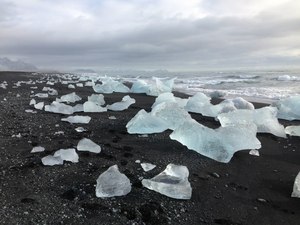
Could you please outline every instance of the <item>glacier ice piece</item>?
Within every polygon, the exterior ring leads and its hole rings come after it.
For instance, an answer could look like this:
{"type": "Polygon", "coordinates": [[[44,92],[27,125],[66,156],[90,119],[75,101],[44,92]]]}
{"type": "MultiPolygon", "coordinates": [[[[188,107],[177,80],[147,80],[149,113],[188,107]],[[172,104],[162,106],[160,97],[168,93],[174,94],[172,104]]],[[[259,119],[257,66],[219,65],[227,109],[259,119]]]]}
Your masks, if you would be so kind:
{"type": "Polygon", "coordinates": [[[290,120],[300,120],[300,95],[295,95],[297,96],[293,96],[283,99],[282,99],[276,102],[272,103],[272,107],[273,106],[278,108],[278,113],[277,117],[280,119],[290,120]]]}
{"type": "Polygon", "coordinates": [[[167,78],[162,79],[155,77],[152,78],[153,80],[155,82],[150,85],[148,90],[146,94],[152,96],[158,96],[163,93],[170,92],[172,92],[173,87],[174,83],[174,82],[176,78],[166,79],[167,78]]]}
{"type": "Polygon", "coordinates": [[[34,105],[34,107],[35,109],[42,110],[44,106],[44,102],[40,102],[34,105]]]}
{"type": "Polygon", "coordinates": [[[97,181],[96,192],[96,196],[102,198],[110,197],[127,195],[131,190],[131,185],[130,181],[125,174],[119,172],[118,165],[114,165],[110,167],[98,177],[97,181]]]}
{"type": "Polygon", "coordinates": [[[178,97],[174,97],[174,95],[175,94],[171,93],[165,92],[167,93],[163,93],[158,96],[155,100],[154,104],[152,105],[152,109],[153,108],[157,105],[164,102],[170,102],[177,103],[179,107],[184,108],[186,106],[188,99],[183,99],[178,97]]]}
{"type": "Polygon", "coordinates": [[[79,157],[75,150],[76,149],[70,148],[68,149],[61,149],[56,151],[53,156],[55,157],[59,157],[63,160],[65,161],[69,161],[75,163],[77,163],[79,161],[79,157]]]}
{"type": "Polygon", "coordinates": [[[71,123],[77,123],[88,124],[90,122],[91,118],[92,117],[86,116],[70,116],[66,118],[63,118],[60,120],[65,121],[71,123]]]}
{"type": "Polygon", "coordinates": [[[257,127],[257,132],[260,133],[270,133],[276,136],[285,138],[286,136],[284,128],[284,126],[279,123],[277,117],[276,118],[277,112],[277,108],[273,107],[264,107],[262,108],[253,110],[241,109],[234,111],[226,113],[219,114],[217,118],[220,122],[222,127],[230,126],[234,126],[238,124],[243,124],[254,123],[257,127]]]}
{"type": "Polygon", "coordinates": [[[256,137],[257,127],[253,124],[231,126],[225,127],[221,127],[217,129],[211,129],[200,124],[192,119],[185,122],[170,134],[170,138],[177,141],[186,146],[188,149],[193,150],[205,156],[213,159],[220,162],[227,163],[230,161],[234,153],[240,150],[253,149],[257,149],[261,148],[261,144],[256,137]]]}
{"type": "Polygon", "coordinates": [[[114,116],[109,116],[108,118],[111,120],[115,120],[118,119],[114,116]]]}
{"type": "Polygon", "coordinates": [[[293,187],[293,191],[291,195],[291,197],[293,197],[300,198],[300,172],[299,172],[295,179],[293,187]]]}
{"type": "Polygon", "coordinates": [[[60,99],[61,102],[74,103],[77,101],[81,101],[79,100],[83,99],[74,92],[72,92],[72,93],[64,95],[61,96],[60,99]]]}
{"type": "Polygon", "coordinates": [[[86,138],[81,139],[78,143],[77,148],[78,151],[87,151],[95,153],[100,153],[101,151],[101,147],[95,143],[91,140],[86,138]]]}
{"type": "Polygon", "coordinates": [[[48,98],[49,94],[48,96],[48,93],[39,93],[35,94],[36,97],[41,98],[48,98]]]}
{"type": "Polygon", "coordinates": [[[78,127],[74,129],[76,130],[76,131],[80,133],[86,131],[86,129],[82,127],[78,127]]]}
{"type": "Polygon", "coordinates": [[[260,156],[259,151],[255,149],[253,149],[249,151],[249,154],[252,155],[256,156],[260,156]]]}
{"type": "Polygon", "coordinates": [[[101,107],[103,106],[98,105],[94,102],[90,101],[86,101],[83,105],[83,111],[86,112],[106,112],[107,110],[107,108],[105,107],[101,107]]]}
{"type": "Polygon", "coordinates": [[[90,96],[88,96],[88,101],[94,102],[96,104],[101,106],[106,104],[105,103],[105,102],[103,94],[93,94],[90,96]]]}
{"type": "Polygon", "coordinates": [[[162,119],[154,116],[142,109],[128,122],[126,126],[128,133],[133,134],[145,134],[160,133],[168,129],[168,123],[166,122],[162,119]]]}
{"type": "Polygon", "coordinates": [[[36,100],[35,99],[31,99],[31,100],[29,104],[30,105],[35,105],[36,104],[36,100]]]}
{"type": "Polygon", "coordinates": [[[55,157],[51,155],[49,155],[44,157],[40,160],[42,160],[42,164],[45,165],[49,166],[58,165],[63,165],[63,159],[60,158],[62,157],[55,157]]]}
{"type": "Polygon", "coordinates": [[[244,109],[253,110],[255,109],[254,105],[250,102],[249,102],[241,97],[235,97],[237,98],[229,99],[224,100],[224,102],[232,102],[235,108],[238,109],[244,109]]]}
{"type": "Polygon", "coordinates": [[[30,109],[26,109],[25,112],[28,113],[36,113],[38,112],[30,109]]]}
{"type": "Polygon", "coordinates": [[[136,102],[135,99],[132,98],[128,95],[127,95],[123,97],[121,102],[117,102],[112,104],[113,105],[107,105],[107,109],[113,111],[122,111],[128,108],[128,107],[136,102]]]}
{"type": "Polygon", "coordinates": [[[33,147],[33,150],[32,148],[31,153],[44,152],[45,148],[41,146],[35,146],[37,147],[33,147]]]}
{"type": "Polygon", "coordinates": [[[172,130],[176,129],[179,126],[185,121],[191,119],[191,117],[189,113],[185,110],[183,108],[179,107],[177,103],[169,102],[164,102],[157,105],[152,109],[151,114],[152,115],[159,118],[163,120],[168,124],[168,128],[172,130]]]}
{"type": "Polygon", "coordinates": [[[53,101],[50,105],[46,105],[45,107],[45,111],[56,113],[64,114],[68,115],[73,114],[74,111],[72,106],[67,105],[63,103],[60,103],[56,101],[53,101]]]}
{"type": "Polygon", "coordinates": [[[104,93],[109,94],[115,92],[127,93],[131,90],[129,88],[122,83],[118,81],[116,81],[111,78],[107,78],[101,82],[103,83],[101,84],[97,84],[93,86],[94,91],[97,93],[104,93]]]}
{"type": "Polygon", "coordinates": [[[75,104],[77,105],[73,106],[73,111],[76,112],[83,112],[84,111],[83,104],[75,104]]]}
{"type": "Polygon", "coordinates": [[[69,84],[68,87],[70,89],[75,89],[76,88],[75,85],[71,84],[69,84]]]}
{"type": "Polygon", "coordinates": [[[285,129],[285,133],[290,135],[291,136],[300,136],[300,126],[287,126],[285,129]]]}
{"type": "Polygon", "coordinates": [[[147,188],[151,190],[153,190],[159,193],[175,199],[190,199],[192,194],[192,189],[190,184],[188,180],[189,172],[187,167],[185,166],[172,164],[168,164],[165,170],[156,176],[151,179],[143,179],[142,181],[142,185],[147,188]]]}
{"type": "Polygon", "coordinates": [[[147,93],[149,91],[149,87],[150,87],[147,83],[146,81],[138,79],[139,80],[134,81],[133,83],[130,91],[133,93],[147,93]]]}
{"type": "Polygon", "coordinates": [[[155,168],[156,166],[156,165],[149,163],[141,163],[141,166],[145,172],[147,172],[155,168]]]}

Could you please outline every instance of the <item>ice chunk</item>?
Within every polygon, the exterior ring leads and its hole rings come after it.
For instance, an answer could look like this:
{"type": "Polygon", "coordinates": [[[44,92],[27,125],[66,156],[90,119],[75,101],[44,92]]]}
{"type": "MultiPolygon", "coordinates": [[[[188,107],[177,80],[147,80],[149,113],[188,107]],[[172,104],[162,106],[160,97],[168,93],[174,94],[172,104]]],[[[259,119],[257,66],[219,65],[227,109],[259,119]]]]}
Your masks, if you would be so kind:
{"type": "Polygon", "coordinates": [[[77,146],[77,150],[80,151],[87,151],[95,153],[100,153],[101,151],[101,147],[95,143],[91,140],[86,138],[84,138],[80,140],[77,146]]]}
{"type": "Polygon", "coordinates": [[[253,110],[255,109],[254,105],[250,102],[249,102],[246,100],[240,97],[239,97],[232,99],[227,99],[223,101],[226,102],[232,102],[235,108],[238,109],[244,109],[253,110]]]}
{"type": "Polygon", "coordinates": [[[68,87],[70,89],[75,89],[75,86],[73,84],[69,84],[68,87]]]}
{"type": "Polygon", "coordinates": [[[257,127],[257,132],[260,133],[271,133],[276,136],[285,138],[286,136],[283,125],[279,124],[277,117],[276,118],[277,113],[277,109],[274,107],[264,107],[259,109],[253,110],[245,110],[243,109],[221,114],[218,115],[218,119],[223,127],[230,126],[234,126],[238,124],[245,124],[254,123],[257,127]]]}
{"type": "Polygon", "coordinates": [[[48,93],[39,93],[35,94],[36,97],[41,98],[48,98],[48,93]]]}
{"type": "Polygon", "coordinates": [[[55,157],[51,155],[49,155],[44,157],[40,160],[42,160],[42,164],[45,165],[49,166],[58,165],[63,165],[63,159],[60,158],[62,157],[55,157]]]}
{"type": "Polygon", "coordinates": [[[101,106],[105,104],[104,96],[101,94],[93,94],[90,96],[88,96],[88,101],[94,102],[96,104],[101,106]]]}
{"type": "Polygon", "coordinates": [[[153,190],[169,197],[177,199],[190,199],[192,194],[192,189],[190,184],[188,180],[189,172],[187,167],[185,166],[170,164],[168,164],[165,170],[156,176],[151,179],[143,179],[142,182],[143,186],[151,190],[153,190]]]}
{"type": "Polygon", "coordinates": [[[25,112],[28,113],[36,113],[38,112],[30,109],[26,109],[25,112]]]}
{"type": "Polygon", "coordinates": [[[149,163],[141,163],[141,166],[145,172],[147,172],[155,168],[156,166],[156,165],[149,163]]]}
{"type": "Polygon", "coordinates": [[[295,179],[293,189],[293,193],[292,191],[291,197],[293,197],[300,198],[300,172],[299,172],[295,179]]]}
{"type": "Polygon", "coordinates": [[[81,101],[79,100],[83,99],[79,96],[75,94],[77,93],[73,92],[72,93],[61,96],[60,101],[62,102],[73,103],[77,101],[81,101]]]}
{"type": "Polygon", "coordinates": [[[290,135],[291,136],[300,136],[300,126],[287,126],[285,129],[285,133],[290,135]]]}
{"type": "Polygon", "coordinates": [[[160,94],[168,92],[172,92],[173,87],[174,83],[174,82],[176,78],[168,79],[160,79],[155,77],[151,78],[154,80],[154,84],[153,84],[149,86],[149,90],[147,91],[147,95],[155,96],[159,96],[160,94]]]}
{"type": "Polygon", "coordinates": [[[115,92],[127,93],[129,92],[129,88],[122,83],[118,81],[116,81],[111,78],[106,78],[102,83],[101,85],[99,84],[94,85],[93,88],[96,93],[105,93],[107,94],[115,92]]]}
{"type": "Polygon", "coordinates": [[[235,152],[246,149],[258,149],[262,146],[259,141],[256,137],[257,127],[253,124],[244,125],[240,125],[225,127],[221,127],[217,129],[211,129],[200,124],[192,119],[185,122],[175,130],[170,136],[171,139],[176,140],[188,148],[217,161],[226,163],[229,162],[235,152]]]}
{"type": "Polygon", "coordinates": [[[102,106],[95,104],[97,103],[90,101],[88,101],[84,103],[83,106],[83,111],[86,112],[106,112],[107,110],[107,108],[105,107],[100,107],[102,106]]]}
{"type": "Polygon", "coordinates": [[[79,159],[79,157],[75,150],[76,149],[70,148],[68,149],[61,149],[57,151],[54,153],[54,157],[59,157],[63,160],[68,161],[75,163],[77,163],[79,159]]]}
{"type": "Polygon", "coordinates": [[[142,80],[138,80],[134,82],[133,83],[131,88],[131,92],[134,93],[147,93],[149,91],[149,87],[150,87],[147,83],[147,82],[142,80]]]}
{"type": "Polygon", "coordinates": [[[86,129],[82,127],[78,127],[74,129],[76,130],[76,131],[80,133],[86,131],[86,129]]]}
{"type": "Polygon", "coordinates": [[[73,106],[73,111],[76,112],[83,112],[84,111],[83,104],[75,104],[77,105],[73,106]]]}
{"type": "Polygon", "coordinates": [[[113,105],[107,105],[107,109],[109,110],[116,111],[122,111],[128,108],[128,107],[136,102],[135,99],[132,98],[128,95],[127,95],[123,97],[121,102],[117,102],[112,104],[113,105]]]}
{"type": "Polygon", "coordinates": [[[256,156],[260,156],[259,151],[255,149],[253,149],[249,151],[249,154],[252,155],[256,156]]]}
{"type": "Polygon", "coordinates": [[[83,87],[83,83],[76,83],[76,86],[79,87],[83,87]]]}
{"type": "Polygon", "coordinates": [[[44,106],[44,102],[40,102],[34,105],[34,107],[35,109],[42,110],[44,106]]]}
{"type": "Polygon", "coordinates": [[[131,185],[130,181],[125,174],[120,173],[117,165],[116,165],[109,167],[106,171],[99,176],[97,180],[96,192],[96,196],[101,198],[119,196],[127,195],[131,190],[131,185]]]}
{"type": "Polygon", "coordinates": [[[173,93],[163,93],[159,95],[155,100],[154,104],[152,105],[152,109],[153,108],[157,105],[163,102],[171,102],[179,104],[177,105],[183,108],[187,103],[188,99],[183,99],[176,97],[174,97],[173,93]]]}
{"type": "Polygon", "coordinates": [[[157,117],[163,120],[168,124],[168,128],[173,130],[175,129],[187,120],[191,119],[191,117],[188,112],[183,109],[184,108],[179,107],[177,103],[169,102],[164,102],[157,105],[152,109],[151,114],[152,115],[157,117]]]}
{"type": "Polygon", "coordinates": [[[114,116],[109,116],[109,119],[111,120],[115,120],[118,119],[114,116]]]}
{"type": "Polygon", "coordinates": [[[65,121],[71,123],[79,123],[88,124],[90,122],[91,118],[92,117],[86,116],[70,116],[66,118],[63,118],[60,120],[65,121]]]}
{"type": "Polygon", "coordinates": [[[142,109],[128,122],[126,126],[128,133],[133,134],[146,134],[159,133],[164,131],[168,129],[168,123],[166,122],[162,119],[154,116],[142,109]]]}
{"type": "Polygon", "coordinates": [[[55,113],[66,114],[68,115],[73,114],[74,111],[72,106],[67,105],[63,103],[59,103],[59,102],[54,101],[50,104],[52,105],[46,105],[45,107],[45,111],[51,112],[55,113]]]}
{"type": "Polygon", "coordinates": [[[34,147],[31,151],[31,153],[43,152],[45,149],[46,148],[39,146],[34,147]]]}
{"type": "Polygon", "coordinates": [[[31,100],[29,104],[30,105],[35,105],[36,104],[36,100],[35,99],[31,99],[31,100]]]}
{"type": "Polygon", "coordinates": [[[280,119],[291,120],[300,120],[300,95],[295,96],[289,97],[288,98],[280,100],[272,104],[272,106],[274,106],[278,108],[278,113],[277,117],[280,119]]]}

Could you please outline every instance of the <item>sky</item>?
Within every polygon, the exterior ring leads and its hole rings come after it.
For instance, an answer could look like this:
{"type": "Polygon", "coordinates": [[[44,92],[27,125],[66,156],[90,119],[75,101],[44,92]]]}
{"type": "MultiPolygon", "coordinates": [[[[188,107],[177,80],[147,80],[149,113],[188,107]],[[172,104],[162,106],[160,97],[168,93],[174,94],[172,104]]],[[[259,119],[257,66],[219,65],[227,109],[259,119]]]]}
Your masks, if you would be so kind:
{"type": "Polygon", "coordinates": [[[134,69],[153,70],[157,69],[180,70],[193,70],[235,68],[285,68],[300,67],[300,1],[295,0],[162,0],[13,0],[0,0],[0,57],[8,57],[12,59],[20,59],[33,64],[40,68],[51,69],[76,69],[80,68],[103,69],[134,69]]]}

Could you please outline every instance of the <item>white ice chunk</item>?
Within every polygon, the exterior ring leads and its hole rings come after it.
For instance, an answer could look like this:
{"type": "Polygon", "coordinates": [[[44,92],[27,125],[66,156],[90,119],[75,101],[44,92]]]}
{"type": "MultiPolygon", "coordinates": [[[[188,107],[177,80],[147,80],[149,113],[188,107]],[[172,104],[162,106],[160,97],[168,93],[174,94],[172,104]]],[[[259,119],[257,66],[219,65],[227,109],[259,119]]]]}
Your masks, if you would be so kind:
{"type": "Polygon", "coordinates": [[[141,166],[145,172],[147,172],[155,168],[156,166],[156,165],[149,163],[141,163],[141,166]]]}
{"type": "Polygon", "coordinates": [[[91,140],[86,138],[81,139],[78,143],[77,148],[78,151],[87,151],[95,153],[100,153],[101,151],[101,147],[95,143],[91,140]]]}
{"type": "Polygon", "coordinates": [[[28,113],[36,113],[38,112],[30,109],[26,109],[25,112],[28,113]]]}
{"type": "Polygon", "coordinates": [[[83,83],[76,83],[76,86],[79,87],[83,87],[83,83]]]}
{"type": "Polygon", "coordinates": [[[86,131],[86,129],[82,127],[78,127],[74,129],[76,130],[76,131],[80,133],[86,131]]]}
{"type": "Polygon", "coordinates": [[[107,94],[115,92],[127,93],[130,91],[129,88],[122,83],[118,81],[116,81],[111,78],[106,78],[103,82],[102,80],[102,84],[97,84],[93,86],[94,91],[97,93],[105,93],[107,94]]]}
{"type": "Polygon", "coordinates": [[[35,99],[31,99],[31,100],[29,104],[30,105],[35,105],[36,104],[36,100],[35,99]]]}
{"type": "Polygon", "coordinates": [[[175,199],[190,199],[192,194],[192,189],[190,184],[188,180],[189,172],[187,167],[185,166],[170,164],[168,164],[165,170],[156,176],[151,179],[143,179],[142,182],[143,186],[151,190],[153,190],[159,193],[175,199]]]}
{"type": "Polygon", "coordinates": [[[287,126],[285,129],[285,133],[290,135],[291,136],[300,136],[300,126],[287,126]]]}
{"type": "Polygon", "coordinates": [[[277,117],[276,118],[277,112],[277,108],[273,107],[264,107],[259,109],[253,110],[247,110],[243,109],[230,112],[221,114],[218,115],[218,119],[223,127],[230,126],[234,126],[238,124],[244,124],[254,123],[257,127],[257,132],[260,133],[270,133],[276,136],[285,138],[286,136],[285,132],[284,127],[283,125],[279,124],[277,117]]]}
{"type": "Polygon", "coordinates": [[[63,118],[60,120],[65,121],[71,123],[77,123],[88,124],[90,122],[91,118],[92,117],[86,116],[70,116],[66,118],[63,118]]]}
{"type": "Polygon", "coordinates": [[[105,104],[105,102],[103,94],[93,94],[90,96],[88,96],[88,101],[94,102],[96,104],[101,106],[105,104]]]}
{"type": "Polygon", "coordinates": [[[191,117],[189,113],[183,109],[184,108],[179,107],[177,103],[169,102],[164,102],[157,105],[152,109],[151,114],[152,115],[159,118],[163,120],[168,124],[168,128],[173,130],[175,129],[187,120],[191,119],[191,117]]]}
{"type": "Polygon", "coordinates": [[[77,105],[73,106],[73,111],[76,112],[83,112],[84,111],[83,104],[75,104],[77,105]]]}
{"type": "Polygon", "coordinates": [[[109,116],[108,118],[111,120],[115,120],[118,119],[114,116],[109,116]]]}
{"type": "Polygon", "coordinates": [[[183,99],[176,97],[175,98],[173,93],[170,93],[166,92],[168,93],[163,93],[158,96],[155,100],[154,104],[152,105],[152,109],[153,108],[157,105],[164,102],[170,102],[177,103],[180,107],[184,108],[187,103],[188,99],[183,99]]]}
{"type": "Polygon", "coordinates": [[[131,185],[130,181],[125,174],[119,172],[118,166],[116,165],[110,167],[98,177],[97,181],[96,192],[96,196],[102,198],[110,197],[127,195],[131,190],[131,185]]]}
{"type": "Polygon", "coordinates": [[[41,98],[48,98],[49,94],[48,96],[48,93],[39,93],[35,94],[36,97],[41,98]]]}
{"type": "Polygon", "coordinates": [[[293,191],[291,195],[291,197],[293,197],[300,198],[300,172],[299,172],[295,179],[293,187],[293,191]]]}
{"type": "Polygon", "coordinates": [[[154,116],[142,109],[128,122],[126,126],[128,133],[133,134],[145,134],[160,133],[168,129],[169,124],[162,119],[154,116]]]}
{"type": "Polygon", "coordinates": [[[63,159],[60,158],[62,157],[55,157],[51,155],[49,155],[44,157],[40,160],[42,160],[42,164],[45,165],[49,166],[58,165],[63,165],[63,159]]]}
{"type": "Polygon", "coordinates": [[[112,104],[113,105],[107,105],[107,109],[109,110],[116,111],[122,111],[128,108],[128,107],[136,102],[135,99],[132,98],[128,95],[127,95],[123,97],[121,102],[117,102],[112,104]]]}
{"type": "Polygon", "coordinates": [[[63,102],[73,103],[77,101],[81,101],[79,100],[83,99],[74,92],[72,92],[72,93],[61,96],[60,101],[63,102]]]}
{"type": "Polygon", "coordinates": [[[249,154],[252,155],[256,156],[260,156],[259,151],[255,149],[253,149],[249,151],[249,154]]]}
{"type": "Polygon", "coordinates": [[[147,90],[147,95],[155,96],[159,96],[160,94],[168,92],[172,92],[173,87],[174,83],[174,82],[176,78],[168,79],[162,79],[154,77],[153,76],[154,83],[151,85],[150,86],[148,92],[147,90]]]}
{"type": "Polygon", "coordinates": [[[300,120],[300,95],[296,95],[298,96],[294,96],[283,99],[276,102],[271,105],[274,106],[278,108],[278,113],[277,117],[280,119],[291,120],[300,120]]]}
{"type": "Polygon", "coordinates": [[[69,84],[68,87],[70,89],[75,89],[75,86],[73,84],[69,84]]]}
{"type": "Polygon", "coordinates": [[[45,111],[51,112],[55,113],[66,114],[68,115],[73,114],[74,111],[72,106],[67,105],[63,103],[59,103],[59,102],[54,101],[50,104],[52,105],[46,105],[45,107],[45,111]]]}
{"type": "Polygon", "coordinates": [[[33,150],[32,148],[31,153],[44,152],[45,148],[41,146],[35,146],[37,147],[33,147],[33,150]]]}
{"type": "Polygon", "coordinates": [[[149,91],[149,87],[150,87],[147,83],[147,82],[142,80],[138,80],[134,82],[133,83],[131,88],[131,92],[134,93],[147,93],[149,91]]]}
{"type": "Polygon", "coordinates": [[[34,105],[34,107],[35,109],[42,110],[44,106],[44,102],[40,102],[34,105]]]}
{"type": "Polygon", "coordinates": [[[250,102],[249,102],[241,97],[239,97],[232,99],[227,99],[223,101],[226,102],[232,102],[235,108],[238,109],[244,109],[253,110],[255,109],[254,105],[250,102]]]}
{"type": "Polygon", "coordinates": [[[83,111],[86,112],[106,112],[107,110],[107,108],[106,107],[102,107],[99,105],[98,105],[94,102],[90,101],[86,101],[83,105],[83,111]]]}
{"type": "Polygon", "coordinates": [[[76,149],[70,148],[68,149],[61,149],[57,151],[54,153],[54,157],[59,157],[63,160],[68,161],[75,163],[77,163],[79,159],[79,157],[75,150],[76,149]]]}
{"type": "Polygon", "coordinates": [[[246,149],[257,149],[261,148],[261,144],[256,137],[257,127],[253,124],[244,125],[240,125],[225,127],[221,127],[217,129],[211,129],[200,124],[192,119],[187,121],[176,129],[170,136],[171,139],[176,140],[188,148],[217,161],[226,163],[229,162],[235,152],[246,149]]]}

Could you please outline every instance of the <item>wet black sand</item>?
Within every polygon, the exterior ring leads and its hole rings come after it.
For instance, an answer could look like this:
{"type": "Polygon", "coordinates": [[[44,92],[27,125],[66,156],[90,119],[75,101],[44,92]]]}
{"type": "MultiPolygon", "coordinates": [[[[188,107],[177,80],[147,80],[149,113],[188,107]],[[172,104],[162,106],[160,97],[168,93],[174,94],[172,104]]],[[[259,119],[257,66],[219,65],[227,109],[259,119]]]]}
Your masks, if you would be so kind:
{"type": "MultiPolygon", "coordinates": [[[[37,94],[46,84],[28,85],[23,84],[18,88],[12,88],[14,82],[21,80],[40,79],[40,77],[29,73],[0,72],[0,83],[5,79],[9,84],[7,89],[0,88],[0,212],[0,224],[190,224],[262,224],[267,225],[300,224],[300,199],[290,197],[295,177],[300,170],[300,137],[278,138],[269,134],[259,134],[258,137],[262,144],[259,157],[251,156],[246,150],[236,153],[230,163],[226,164],[216,162],[187,149],[179,143],[168,138],[170,131],[145,137],[128,134],[124,125],[141,109],[150,109],[155,98],[140,94],[129,94],[138,101],[127,110],[122,112],[86,113],[78,113],[78,115],[88,115],[93,118],[88,125],[77,125],[86,128],[88,132],[78,133],[73,129],[78,126],[60,121],[62,115],[40,111],[36,114],[26,113],[24,109],[31,109],[29,105],[31,86],[38,86],[37,94]],[[193,189],[192,198],[184,201],[172,199],[142,187],[139,177],[150,178],[162,171],[169,162],[187,166],[190,173],[189,180],[193,189]],[[128,196],[103,199],[95,197],[95,186],[97,177],[110,166],[118,164],[120,171],[128,176],[134,186],[128,196]],[[62,166],[42,166],[41,158],[62,148],[74,147],[82,137],[90,138],[102,147],[101,154],[83,153],[79,152],[79,164],[66,163],[62,166]],[[135,161],[139,159],[143,162],[149,162],[158,166],[146,174],[135,161]],[[47,149],[44,153],[30,154],[32,147],[40,144],[47,149]],[[65,135],[53,135],[58,131],[63,131],[65,135]],[[23,136],[21,138],[11,137],[19,133],[23,136]],[[115,116],[117,120],[109,120],[108,116],[115,116]]],[[[93,91],[91,87],[67,89],[65,85],[54,85],[60,96],[74,91],[85,100],[93,91]]],[[[198,122],[210,127],[220,126],[214,119],[191,114],[198,122]]],[[[120,100],[125,94],[105,94],[106,103],[112,103],[120,100]]],[[[49,104],[56,97],[47,98],[38,100],[49,104]]],[[[295,122],[280,121],[285,125],[300,124],[295,122]]]]}

